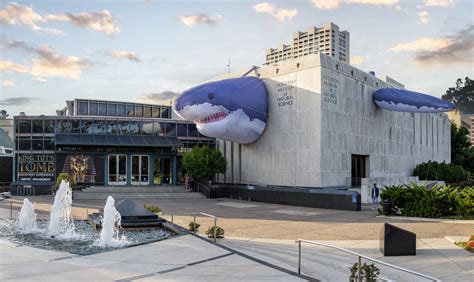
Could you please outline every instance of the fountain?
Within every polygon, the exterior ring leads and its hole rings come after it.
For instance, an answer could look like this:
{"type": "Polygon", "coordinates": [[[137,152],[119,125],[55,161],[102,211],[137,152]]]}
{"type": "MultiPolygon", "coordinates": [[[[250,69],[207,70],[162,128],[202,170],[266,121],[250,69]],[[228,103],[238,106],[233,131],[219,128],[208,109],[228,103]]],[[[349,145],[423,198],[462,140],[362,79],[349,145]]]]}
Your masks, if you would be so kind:
{"type": "Polygon", "coordinates": [[[50,216],[50,220],[48,228],[48,233],[53,237],[59,236],[61,238],[69,238],[75,235],[75,227],[71,212],[72,202],[72,190],[68,182],[63,179],[55,196],[54,203],[51,210],[50,216]]]}
{"type": "Polygon", "coordinates": [[[120,213],[116,210],[115,205],[115,201],[112,196],[108,196],[101,221],[102,223],[102,227],[99,240],[97,240],[95,244],[98,246],[108,247],[111,246],[118,246],[127,245],[128,241],[124,238],[119,238],[119,230],[121,223],[121,217],[120,213]]]}
{"type": "Polygon", "coordinates": [[[20,232],[24,234],[28,234],[40,232],[39,228],[37,227],[36,216],[36,215],[33,204],[29,201],[30,200],[26,198],[23,200],[23,204],[19,215],[18,222],[18,226],[20,230],[20,232]]]}

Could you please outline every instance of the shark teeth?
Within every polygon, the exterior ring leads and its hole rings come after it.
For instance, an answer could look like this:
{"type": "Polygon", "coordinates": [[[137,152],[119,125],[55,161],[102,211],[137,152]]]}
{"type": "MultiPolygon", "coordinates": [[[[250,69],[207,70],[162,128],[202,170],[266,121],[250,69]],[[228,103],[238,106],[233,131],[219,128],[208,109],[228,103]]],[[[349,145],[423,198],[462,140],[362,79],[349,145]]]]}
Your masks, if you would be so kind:
{"type": "Polygon", "coordinates": [[[202,119],[197,120],[196,123],[204,124],[206,123],[210,123],[214,122],[219,121],[225,118],[228,114],[224,112],[219,112],[208,116],[202,119]]]}

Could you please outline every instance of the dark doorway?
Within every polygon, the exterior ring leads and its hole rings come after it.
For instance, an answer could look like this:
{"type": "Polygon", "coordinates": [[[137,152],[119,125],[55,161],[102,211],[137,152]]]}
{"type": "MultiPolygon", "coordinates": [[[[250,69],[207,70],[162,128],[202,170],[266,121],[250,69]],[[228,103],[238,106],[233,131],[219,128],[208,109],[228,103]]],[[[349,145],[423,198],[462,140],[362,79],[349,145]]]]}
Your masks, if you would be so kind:
{"type": "Polygon", "coordinates": [[[359,155],[351,155],[351,186],[361,186],[361,179],[367,177],[366,170],[366,164],[367,156],[359,155]]]}

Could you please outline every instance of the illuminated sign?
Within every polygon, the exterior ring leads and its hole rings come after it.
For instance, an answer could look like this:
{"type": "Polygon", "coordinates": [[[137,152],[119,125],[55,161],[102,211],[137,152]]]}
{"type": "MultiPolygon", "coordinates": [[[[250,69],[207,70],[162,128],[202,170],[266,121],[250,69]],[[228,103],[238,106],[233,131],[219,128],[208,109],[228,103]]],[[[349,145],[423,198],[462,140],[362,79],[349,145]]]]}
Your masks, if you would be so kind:
{"type": "Polygon", "coordinates": [[[19,181],[54,181],[55,175],[55,154],[18,154],[18,177],[19,181]]]}

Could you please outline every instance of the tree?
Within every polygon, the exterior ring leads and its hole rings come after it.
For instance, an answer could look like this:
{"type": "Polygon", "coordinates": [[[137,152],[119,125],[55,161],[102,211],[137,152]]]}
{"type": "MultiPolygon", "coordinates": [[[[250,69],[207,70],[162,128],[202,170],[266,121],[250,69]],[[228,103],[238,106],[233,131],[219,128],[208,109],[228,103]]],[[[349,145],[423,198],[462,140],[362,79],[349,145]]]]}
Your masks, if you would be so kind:
{"type": "Polygon", "coordinates": [[[468,131],[465,127],[458,128],[455,124],[451,124],[451,163],[462,166],[466,170],[471,171],[469,172],[474,172],[474,147],[472,147],[468,138],[468,131]]]}
{"type": "Polygon", "coordinates": [[[466,114],[474,114],[474,81],[467,76],[464,83],[459,77],[456,82],[456,87],[450,87],[442,97],[442,99],[446,100],[455,104],[458,109],[462,112],[466,114]]]}
{"type": "Polygon", "coordinates": [[[222,155],[220,151],[214,149],[210,149],[206,146],[200,147],[196,146],[189,152],[185,153],[183,157],[182,162],[183,167],[191,177],[200,182],[206,182],[214,177],[218,173],[225,173],[227,165],[227,161],[222,155]]]}

